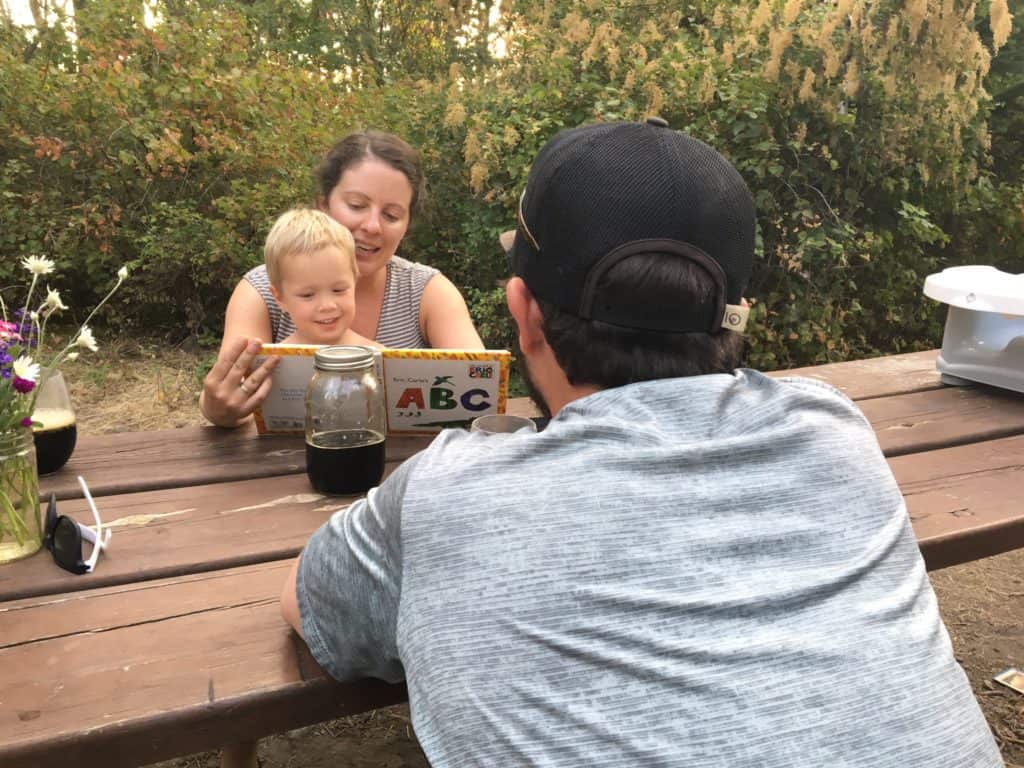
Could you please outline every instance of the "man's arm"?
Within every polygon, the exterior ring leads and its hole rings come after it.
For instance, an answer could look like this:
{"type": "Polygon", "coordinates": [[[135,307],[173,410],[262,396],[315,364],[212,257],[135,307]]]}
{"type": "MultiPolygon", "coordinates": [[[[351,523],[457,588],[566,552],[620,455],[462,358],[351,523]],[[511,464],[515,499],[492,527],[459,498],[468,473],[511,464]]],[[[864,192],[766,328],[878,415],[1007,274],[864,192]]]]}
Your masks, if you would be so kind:
{"type": "Polygon", "coordinates": [[[287,576],[281,595],[281,611],[283,619],[304,639],[301,623],[296,590],[298,569],[301,559],[301,554],[295,560],[287,576]]]}
{"type": "Polygon", "coordinates": [[[375,677],[391,682],[402,680],[404,675],[397,648],[397,621],[401,590],[402,567],[401,517],[406,485],[422,453],[404,462],[378,487],[370,490],[367,496],[336,512],[312,536],[289,572],[282,591],[280,608],[283,617],[305,640],[314,658],[332,677],[342,681],[365,677],[375,677]]]}

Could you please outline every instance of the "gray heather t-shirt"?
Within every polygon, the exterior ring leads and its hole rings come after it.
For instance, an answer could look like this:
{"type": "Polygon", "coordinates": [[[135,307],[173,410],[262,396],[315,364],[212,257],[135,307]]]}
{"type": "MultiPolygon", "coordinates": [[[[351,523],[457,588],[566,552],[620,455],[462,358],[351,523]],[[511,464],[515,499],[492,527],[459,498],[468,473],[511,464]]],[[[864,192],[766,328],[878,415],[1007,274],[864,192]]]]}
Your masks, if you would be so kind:
{"type": "Polygon", "coordinates": [[[584,766],[993,768],[1004,763],[952,650],[898,489],[866,420],[844,395],[807,379],[771,379],[750,370],[724,375],[646,382],[594,394],[569,404],[541,434],[494,435],[447,430],[364,500],[337,514],[313,536],[302,557],[297,591],[305,636],[316,659],[338,680],[368,676],[407,681],[415,731],[432,766],[584,766]]]}

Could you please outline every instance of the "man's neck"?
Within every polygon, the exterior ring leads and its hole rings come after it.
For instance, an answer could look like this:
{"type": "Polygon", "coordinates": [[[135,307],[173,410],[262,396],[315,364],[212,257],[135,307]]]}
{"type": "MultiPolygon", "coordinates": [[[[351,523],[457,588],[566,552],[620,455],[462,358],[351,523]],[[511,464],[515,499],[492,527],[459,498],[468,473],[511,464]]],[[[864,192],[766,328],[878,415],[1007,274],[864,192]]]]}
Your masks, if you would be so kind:
{"type": "Polygon", "coordinates": [[[556,416],[565,406],[577,400],[600,391],[600,388],[595,386],[576,386],[570,385],[557,397],[546,398],[551,412],[552,417],[556,416]]]}

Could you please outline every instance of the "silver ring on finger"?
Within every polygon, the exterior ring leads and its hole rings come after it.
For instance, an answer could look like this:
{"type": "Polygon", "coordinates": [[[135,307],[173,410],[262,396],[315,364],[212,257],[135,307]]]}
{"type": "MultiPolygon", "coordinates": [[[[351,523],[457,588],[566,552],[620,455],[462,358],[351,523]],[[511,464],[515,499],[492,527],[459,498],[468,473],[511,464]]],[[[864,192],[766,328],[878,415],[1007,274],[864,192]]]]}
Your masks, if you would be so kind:
{"type": "Polygon", "coordinates": [[[245,380],[239,383],[239,387],[247,396],[251,396],[255,390],[252,390],[247,387],[245,380]]]}

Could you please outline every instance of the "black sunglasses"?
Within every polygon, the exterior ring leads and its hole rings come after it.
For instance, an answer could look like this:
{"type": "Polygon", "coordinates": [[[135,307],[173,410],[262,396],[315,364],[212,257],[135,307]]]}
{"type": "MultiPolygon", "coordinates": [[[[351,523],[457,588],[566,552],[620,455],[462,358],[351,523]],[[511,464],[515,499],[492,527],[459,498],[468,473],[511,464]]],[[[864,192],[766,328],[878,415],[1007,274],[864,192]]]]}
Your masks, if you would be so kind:
{"type": "Polygon", "coordinates": [[[88,501],[96,522],[96,531],[66,516],[57,514],[57,503],[55,493],[51,493],[47,509],[44,545],[51,552],[54,562],[61,568],[77,575],[81,575],[91,572],[94,568],[100,552],[110,540],[110,530],[106,531],[105,537],[96,535],[101,531],[101,524],[93,502],[85,488],[88,501]],[[87,561],[82,558],[82,539],[92,542],[93,550],[87,561]]]}

